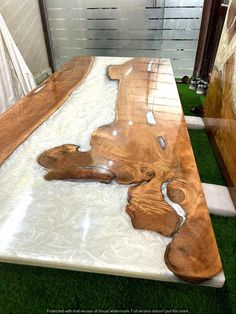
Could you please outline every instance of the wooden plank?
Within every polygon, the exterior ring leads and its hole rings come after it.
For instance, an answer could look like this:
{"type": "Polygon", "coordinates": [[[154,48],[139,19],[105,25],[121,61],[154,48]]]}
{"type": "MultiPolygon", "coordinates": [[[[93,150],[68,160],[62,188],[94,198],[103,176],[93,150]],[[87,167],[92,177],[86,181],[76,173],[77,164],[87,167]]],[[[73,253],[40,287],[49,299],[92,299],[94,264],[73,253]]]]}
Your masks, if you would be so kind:
{"type": "MultiPolygon", "coordinates": [[[[230,2],[230,4],[217,53],[206,100],[204,107],[204,121],[207,127],[207,129],[223,174],[228,186],[233,201],[236,207],[236,121],[236,100],[235,96],[236,60],[236,23],[235,19],[236,11],[236,0],[230,2]]],[[[211,47],[212,38],[207,41],[208,52],[211,53],[210,47],[211,47]]],[[[218,9],[213,1],[214,6],[214,18],[216,18],[218,9]]],[[[210,10],[207,6],[205,10],[210,10]]],[[[213,27],[211,26],[211,32],[213,27]]]]}
{"type": "MultiPolygon", "coordinates": [[[[225,61],[222,71],[219,71],[215,65],[214,71],[213,71],[204,108],[204,120],[220,165],[225,179],[227,183],[235,206],[236,206],[236,131],[236,115],[233,109],[235,106],[235,101],[233,98],[233,90],[235,87],[232,82],[235,71],[236,60],[235,62],[236,51],[225,61]]],[[[224,52],[228,42],[225,41],[219,48],[219,52],[223,51],[223,57],[219,58],[223,63],[227,57],[224,52]]],[[[221,65],[218,57],[217,65],[221,65]]]]}
{"type": "Polygon", "coordinates": [[[199,42],[197,50],[197,54],[195,62],[194,71],[195,76],[203,78],[208,81],[209,75],[213,69],[214,62],[216,55],[217,49],[219,44],[224,23],[227,10],[227,7],[222,5],[221,1],[208,0],[210,1],[205,1],[202,18],[201,28],[199,42]]]}
{"type": "Polygon", "coordinates": [[[134,228],[148,230],[160,233],[164,235],[173,237],[165,252],[165,261],[168,268],[177,276],[192,283],[198,283],[211,278],[221,271],[222,266],[219,254],[195,161],[176,86],[173,80],[173,73],[168,59],[143,59],[137,58],[120,65],[108,66],[108,75],[110,79],[119,81],[118,95],[116,102],[116,118],[112,124],[101,127],[92,133],[90,152],[81,152],[79,146],[68,144],[52,148],[39,155],[38,163],[48,170],[45,179],[49,180],[84,180],[87,174],[87,179],[108,182],[114,178],[118,184],[136,184],[129,187],[126,211],[130,217],[134,228]],[[160,77],[164,75],[168,78],[166,82],[160,77]]]}
{"type": "Polygon", "coordinates": [[[42,84],[42,88],[38,93],[39,87],[30,92],[28,95],[22,98],[14,105],[0,116],[0,166],[8,157],[31,133],[51,115],[61,106],[70,95],[75,87],[82,83],[89,72],[93,63],[93,57],[82,57],[73,59],[70,63],[66,64],[62,69],[55,73],[47,80],[42,84]]]}

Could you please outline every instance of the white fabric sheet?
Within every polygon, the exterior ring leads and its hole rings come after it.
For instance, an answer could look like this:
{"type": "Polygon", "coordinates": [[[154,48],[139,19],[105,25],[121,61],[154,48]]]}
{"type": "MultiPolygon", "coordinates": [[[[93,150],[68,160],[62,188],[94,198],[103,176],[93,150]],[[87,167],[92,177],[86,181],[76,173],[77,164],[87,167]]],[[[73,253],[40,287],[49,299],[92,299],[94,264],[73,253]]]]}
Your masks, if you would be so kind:
{"type": "Polygon", "coordinates": [[[13,104],[20,98],[30,92],[36,85],[32,74],[26,64],[10,33],[3,18],[0,13],[0,114],[13,104]]]}

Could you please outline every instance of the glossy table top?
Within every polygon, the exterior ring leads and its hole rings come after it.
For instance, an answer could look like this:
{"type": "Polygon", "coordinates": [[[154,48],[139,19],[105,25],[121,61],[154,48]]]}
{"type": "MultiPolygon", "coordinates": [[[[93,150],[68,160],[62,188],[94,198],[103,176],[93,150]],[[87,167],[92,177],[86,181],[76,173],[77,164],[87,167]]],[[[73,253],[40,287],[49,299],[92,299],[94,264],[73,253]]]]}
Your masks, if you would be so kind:
{"type": "MultiPolygon", "coordinates": [[[[190,282],[198,282],[210,278],[202,284],[222,287],[224,279],[217,247],[189,139],[169,59],[144,59],[108,58],[97,57],[93,62],[92,68],[83,79],[83,83],[77,87],[63,106],[34,131],[0,167],[1,202],[2,206],[0,232],[3,236],[0,241],[0,259],[13,262],[148,278],[170,281],[181,281],[174,274],[190,282]],[[109,185],[99,182],[85,182],[79,180],[83,177],[102,182],[107,176],[114,180],[109,185]],[[35,161],[40,154],[39,163],[49,169],[49,173],[35,161]],[[60,179],[80,179],[75,182],[60,179]],[[42,177],[46,173],[50,182],[42,177]],[[183,250],[190,250],[187,255],[183,250]]],[[[45,87],[37,93],[43,99],[45,91],[45,87]]]]}

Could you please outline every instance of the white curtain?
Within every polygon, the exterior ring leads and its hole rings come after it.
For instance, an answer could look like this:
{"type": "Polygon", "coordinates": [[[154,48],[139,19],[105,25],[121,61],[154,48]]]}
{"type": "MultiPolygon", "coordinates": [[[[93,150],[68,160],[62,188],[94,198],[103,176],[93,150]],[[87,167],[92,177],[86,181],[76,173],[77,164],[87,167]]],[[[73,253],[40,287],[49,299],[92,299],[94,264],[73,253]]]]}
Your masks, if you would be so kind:
{"type": "Polygon", "coordinates": [[[32,74],[26,64],[10,33],[3,18],[0,13],[0,114],[8,108],[24,95],[30,92],[36,85],[32,74]]]}

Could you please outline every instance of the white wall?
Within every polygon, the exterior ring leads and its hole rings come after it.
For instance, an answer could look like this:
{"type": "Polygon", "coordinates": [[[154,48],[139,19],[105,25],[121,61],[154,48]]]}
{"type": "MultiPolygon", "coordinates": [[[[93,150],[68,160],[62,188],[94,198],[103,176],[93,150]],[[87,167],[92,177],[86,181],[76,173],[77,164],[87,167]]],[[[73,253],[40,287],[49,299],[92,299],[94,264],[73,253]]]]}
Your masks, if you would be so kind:
{"type": "Polygon", "coordinates": [[[37,76],[49,68],[48,59],[46,49],[41,20],[39,8],[37,0],[0,0],[0,11],[18,47],[28,66],[35,77],[37,76]]]}

